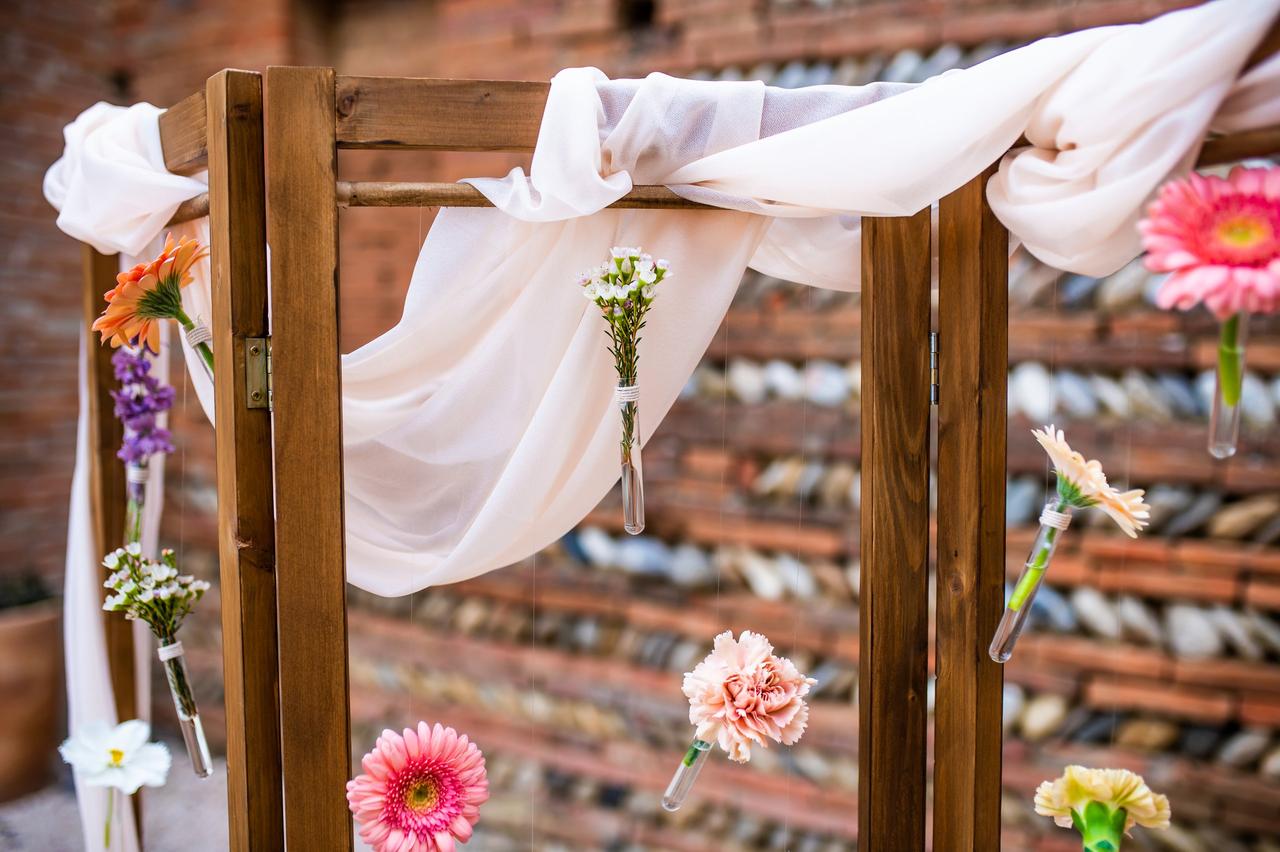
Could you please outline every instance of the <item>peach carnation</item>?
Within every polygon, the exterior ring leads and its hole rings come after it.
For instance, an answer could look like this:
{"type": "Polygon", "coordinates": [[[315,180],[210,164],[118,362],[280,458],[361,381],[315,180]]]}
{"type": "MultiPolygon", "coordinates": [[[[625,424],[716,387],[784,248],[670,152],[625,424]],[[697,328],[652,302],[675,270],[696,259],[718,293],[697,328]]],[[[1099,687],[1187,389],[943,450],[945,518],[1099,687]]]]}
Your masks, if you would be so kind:
{"type": "Polygon", "coordinates": [[[416,730],[405,728],[402,735],[385,729],[372,751],[362,758],[363,773],[347,783],[347,797],[351,811],[361,825],[360,837],[377,852],[453,852],[457,843],[465,843],[472,835],[480,804],[488,799],[488,783],[483,753],[464,735],[459,735],[453,728],[419,722],[416,730]]]}
{"type": "Polygon", "coordinates": [[[1148,218],[1138,223],[1147,255],[1146,266],[1153,271],[1171,273],[1158,289],[1157,302],[1161,308],[1188,310],[1201,302],[1221,320],[1241,311],[1268,313],[1280,308],[1280,168],[1247,168],[1237,165],[1226,178],[1191,173],[1185,178],[1166,183],[1148,210],[1148,218]]]}
{"type": "Polygon", "coordinates": [[[684,675],[683,692],[690,700],[690,722],[696,726],[695,738],[717,744],[736,762],[749,762],[751,745],[766,747],[768,739],[788,745],[800,740],[807,724],[808,708],[804,699],[816,681],[801,674],[790,660],[774,655],[772,646],[763,635],[745,630],[736,641],[729,630],[715,637],[713,651],[692,671],[684,675]]]}

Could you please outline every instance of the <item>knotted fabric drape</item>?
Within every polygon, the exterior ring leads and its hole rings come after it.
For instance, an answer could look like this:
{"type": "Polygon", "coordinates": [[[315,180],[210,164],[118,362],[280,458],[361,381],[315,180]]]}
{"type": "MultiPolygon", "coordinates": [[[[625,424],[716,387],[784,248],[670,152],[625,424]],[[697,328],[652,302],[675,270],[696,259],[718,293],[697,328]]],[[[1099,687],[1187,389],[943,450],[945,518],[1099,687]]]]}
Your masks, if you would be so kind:
{"type": "MultiPolygon", "coordinates": [[[[530,174],[472,181],[499,209],[442,210],[422,248],[398,325],[343,359],[349,581],[386,596],[464,579],[509,564],[554,541],[596,504],[617,478],[618,415],[610,397],[614,378],[597,314],[573,284],[578,272],[600,261],[613,244],[641,245],[674,269],[650,316],[641,354],[641,435],[650,436],[714,335],[745,267],[815,286],[849,289],[858,285],[859,215],[910,215],[961,185],[999,158],[1001,168],[987,187],[990,204],[1016,240],[1049,264],[1094,276],[1114,271],[1139,252],[1135,221],[1159,182],[1193,163],[1205,133],[1280,124],[1280,61],[1271,60],[1237,80],[1245,61],[1277,14],[1280,0],[1221,0],[1141,24],[1094,29],[1045,40],[922,84],[777,90],[758,83],[692,82],[664,76],[612,81],[594,69],[569,69],[555,76],[530,174]],[[725,212],[604,210],[634,184],[667,184],[683,196],[726,208],[725,212]]],[[[154,107],[123,109],[98,105],[67,128],[67,152],[46,177],[46,196],[60,211],[58,226],[104,251],[140,254],[181,201],[204,190],[201,181],[164,173],[154,107]]],[[[73,515],[67,581],[87,571],[84,517],[73,515]]],[[[194,311],[208,318],[208,273],[188,294],[194,311]]],[[[208,382],[197,367],[191,375],[211,416],[208,382]]]]}

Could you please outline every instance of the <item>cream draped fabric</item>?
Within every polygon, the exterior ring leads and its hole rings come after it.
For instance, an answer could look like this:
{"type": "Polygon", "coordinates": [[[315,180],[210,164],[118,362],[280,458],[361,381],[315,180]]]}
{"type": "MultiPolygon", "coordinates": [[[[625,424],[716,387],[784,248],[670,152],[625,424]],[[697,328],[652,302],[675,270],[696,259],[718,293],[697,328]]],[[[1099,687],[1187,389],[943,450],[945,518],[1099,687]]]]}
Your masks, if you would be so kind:
{"type": "MultiPolygon", "coordinates": [[[[342,360],[349,581],[388,596],[475,576],[518,560],[559,537],[597,503],[618,478],[618,415],[610,393],[615,382],[598,315],[573,285],[577,272],[600,261],[613,244],[639,245],[669,261],[674,274],[660,290],[641,349],[641,435],[650,436],[714,335],[745,267],[815,286],[851,289],[858,281],[859,216],[913,214],[1000,159],[987,195],[997,215],[1029,252],[1063,269],[1099,276],[1117,269],[1140,251],[1134,224],[1160,181],[1190,166],[1208,129],[1241,130],[1280,122],[1280,60],[1273,59],[1237,80],[1246,59],[1280,10],[1280,0],[1222,0],[1139,24],[1095,29],[1043,40],[965,70],[949,72],[922,84],[777,90],[758,83],[706,83],[666,77],[611,81],[594,69],[566,69],[554,79],[530,173],[471,181],[499,208],[443,210],[423,245],[398,325],[342,360]],[[666,184],[685,197],[727,208],[722,212],[605,210],[605,206],[641,183],[666,184]]],[[[109,251],[139,252],[183,200],[204,190],[203,181],[164,173],[154,108],[95,106],[68,128],[66,154],[48,173],[45,190],[65,231],[109,251]]],[[[208,273],[186,296],[207,319],[208,273]]],[[[68,579],[90,567],[82,546],[69,548],[68,579]]],[[[210,414],[208,386],[197,367],[191,371],[210,414]]],[[[72,543],[87,535],[84,519],[73,515],[72,543]]]]}

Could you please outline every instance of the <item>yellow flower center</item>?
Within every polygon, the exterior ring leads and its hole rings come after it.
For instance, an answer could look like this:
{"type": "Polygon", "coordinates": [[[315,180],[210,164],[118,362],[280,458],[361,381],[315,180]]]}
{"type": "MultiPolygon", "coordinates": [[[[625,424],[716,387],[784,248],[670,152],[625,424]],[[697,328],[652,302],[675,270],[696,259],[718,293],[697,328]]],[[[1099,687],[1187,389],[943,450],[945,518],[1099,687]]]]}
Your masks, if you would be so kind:
{"type": "Polygon", "coordinates": [[[110,766],[115,767],[121,767],[124,756],[124,751],[117,749],[109,749],[110,761],[110,766]]]}
{"type": "Polygon", "coordinates": [[[409,809],[419,812],[432,810],[436,806],[439,793],[438,787],[433,779],[424,779],[410,786],[405,794],[405,804],[409,809]]]}
{"type": "Polygon", "coordinates": [[[1216,234],[1220,241],[1231,246],[1239,248],[1248,248],[1271,239],[1273,235],[1269,223],[1260,218],[1246,214],[1230,217],[1219,222],[1216,228],[1216,234]]]}

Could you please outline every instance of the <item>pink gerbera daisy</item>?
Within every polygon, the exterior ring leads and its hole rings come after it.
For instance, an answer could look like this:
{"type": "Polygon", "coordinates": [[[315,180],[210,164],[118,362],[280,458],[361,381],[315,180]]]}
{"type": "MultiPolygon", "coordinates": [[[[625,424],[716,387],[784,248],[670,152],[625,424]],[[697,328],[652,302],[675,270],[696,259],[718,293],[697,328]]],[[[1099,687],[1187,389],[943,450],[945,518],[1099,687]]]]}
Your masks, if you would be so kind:
{"type": "Polygon", "coordinates": [[[419,722],[417,730],[405,728],[402,735],[385,729],[372,751],[362,758],[363,773],[347,783],[347,796],[352,813],[361,825],[360,837],[377,852],[453,852],[456,842],[464,843],[471,837],[480,806],[488,797],[488,783],[484,759],[480,750],[464,735],[459,735],[453,728],[419,722]]]}
{"type": "Polygon", "coordinates": [[[1148,210],[1148,218],[1139,223],[1147,255],[1146,266],[1153,271],[1172,273],[1161,286],[1156,298],[1160,307],[1187,310],[1201,302],[1221,320],[1241,311],[1270,313],[1280,306],[1280,168],[1246,168],[1238,166],[1225,178],[1192,174],[1165,184],[1148,210]]]}

